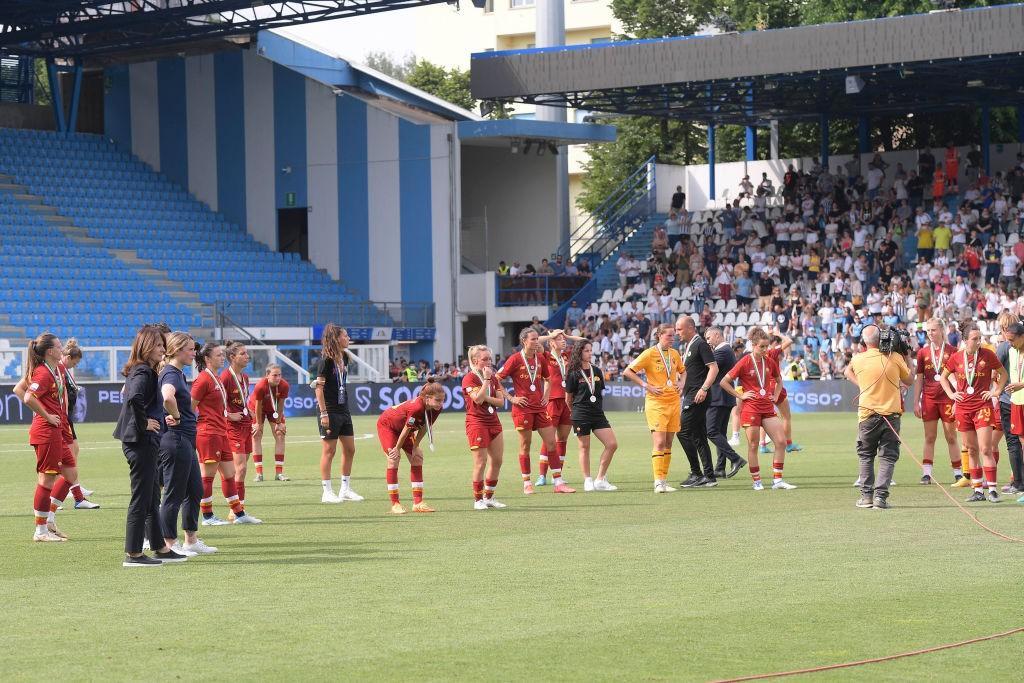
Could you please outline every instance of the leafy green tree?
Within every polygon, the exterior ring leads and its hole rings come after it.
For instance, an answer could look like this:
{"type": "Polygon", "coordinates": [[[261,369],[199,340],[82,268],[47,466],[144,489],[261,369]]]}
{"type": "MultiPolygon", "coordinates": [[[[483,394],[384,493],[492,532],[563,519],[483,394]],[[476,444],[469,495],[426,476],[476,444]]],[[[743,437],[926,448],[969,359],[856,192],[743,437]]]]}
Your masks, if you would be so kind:
{"type": "Polygon", "coordinates": [[[475,108],[476,102],[470,92],[470,76],[469,71],[456,68],[447,69],[443,67],[424,60],[417,60],[405,81],[411,85],[465,109],[471,110],[475,108]]]}

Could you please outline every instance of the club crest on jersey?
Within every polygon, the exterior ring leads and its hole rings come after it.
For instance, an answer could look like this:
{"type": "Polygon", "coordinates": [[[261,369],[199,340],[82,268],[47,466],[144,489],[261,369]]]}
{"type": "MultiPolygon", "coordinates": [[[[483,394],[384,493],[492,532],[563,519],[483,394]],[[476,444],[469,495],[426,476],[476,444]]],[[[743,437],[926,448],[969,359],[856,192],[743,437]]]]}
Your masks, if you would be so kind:
{"type": "Polygon", "coordinates": [[[29,390],[34,392],[38,390],[39,388],[39,384],[34,382],[29,386],[29,390]]]}

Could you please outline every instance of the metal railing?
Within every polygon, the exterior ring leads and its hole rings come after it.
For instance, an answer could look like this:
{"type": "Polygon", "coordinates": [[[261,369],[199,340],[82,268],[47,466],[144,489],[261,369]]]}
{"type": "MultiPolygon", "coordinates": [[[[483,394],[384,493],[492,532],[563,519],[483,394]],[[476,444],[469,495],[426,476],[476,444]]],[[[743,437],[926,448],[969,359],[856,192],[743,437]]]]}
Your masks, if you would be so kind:
{"type": "Polygon", "coordinates": [[[517,306],[539,306],[558,307],[570,300],[591,278],[587,276],[496,276],[496,307],[517,306]]]}
{"type": "Polygon", "coordinates": [[[611,255],[626,237],[643,224],[644,220],[656,211],[656,188],[655,157],[651,156],[623,181],[559,247],[558,253],[571,259],[581,255],[589,256],[594,270],[611,255]]]}
{"type": "Polygon", "coordinates": [[[435,308],[433,302],[415,303],[380,302],[334,303],[291,301],[269,302],[216,302],[216,317],[228,316],[237,325],[249,327],[303,327],[318,322],[335,321],[346,326],[357,327],[435,327],[435,308]]]}

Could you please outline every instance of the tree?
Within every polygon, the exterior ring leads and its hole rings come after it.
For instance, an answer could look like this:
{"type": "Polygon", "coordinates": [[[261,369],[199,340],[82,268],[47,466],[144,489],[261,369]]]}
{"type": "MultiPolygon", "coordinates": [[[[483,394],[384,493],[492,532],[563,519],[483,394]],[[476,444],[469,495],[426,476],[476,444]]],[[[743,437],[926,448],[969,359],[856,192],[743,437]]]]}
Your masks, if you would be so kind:
{"type": "Polygon", "coordinates": [[[476,106],[476,101],[470,93],[470,75],[468,70],[464,70],[453,67],[449,69],[424,60],[417,60],[408,75],[406,82],[411,85],[453,104],[468,110],[473,110],[476,106]]]}
{"type": "Polygon", "coordinates": [[[389,53],[380,51],[378,52],[371,52],[366,55],[365,62],[368,67],[404,82],[408,80],[409,75],[415,66],[417,61],[414,55],[408,54],[399,60],[397,60],[389,53]]]}

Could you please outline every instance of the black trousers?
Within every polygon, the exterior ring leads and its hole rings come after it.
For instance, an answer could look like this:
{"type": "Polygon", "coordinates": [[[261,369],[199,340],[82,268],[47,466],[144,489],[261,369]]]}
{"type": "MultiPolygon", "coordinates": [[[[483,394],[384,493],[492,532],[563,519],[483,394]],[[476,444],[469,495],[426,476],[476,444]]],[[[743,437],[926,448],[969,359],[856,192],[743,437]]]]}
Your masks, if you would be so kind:
{"type": "Polygon", "coordinates": [[[125,545],[125,552],[135,554],[142,552],[144,538],[148,537],[152,549],[159,550],[164,545],[159,512],[160,495],[158,474],[159,436],[154,433],[145,441],[137,443],[122,443],[122,449],[129,466],[130,484],[130,499],[127,511],[125,545]]]}
{"type": "Polygon", "coordinates": [[[680,430],[677,434],[677,438],[682,446],[688,460],[692,474],[703,475],[710,478],[715,478],[708,439],[706,418],[708,407],[708,400],[701,403],[693,403],[681,410],[680,430]]]}
{"type": "Polygon", "coordinates": [[[185,531],[194,532],[198,529],[198,518],[200,502],[203,494],[202,479],[194,446],[190,439],[186,436],[174,431],[168,431],[163,434],[160,443],[160,458],[164,476],[164,492],[160,510],[161,527],[164,538],[177,538],[177,519],[180,511],[182,514],[182,526],[185,531]]]}
{"type": "Polygon", "coordinates": [[[1010,410],[1011,403],[1000,402],[1000,417],[1006,441],[1012,475],[1011,484],[1019,489],[1024,487],[1024,451],[1019,437],[1011,433],[1010,428],[1011,421],[1010,410]]]}
{"type": "Polygon", "coordinates": [[[724,470],[726,461],[733,463],[739,462],[741,457],[731,446],[728,442],[728,427],[732,406],[712,406],[708,407],[706,417],[706,429],[708,437],[717,450],[717,460],[715,466],[715,472],[724,470]]]}

